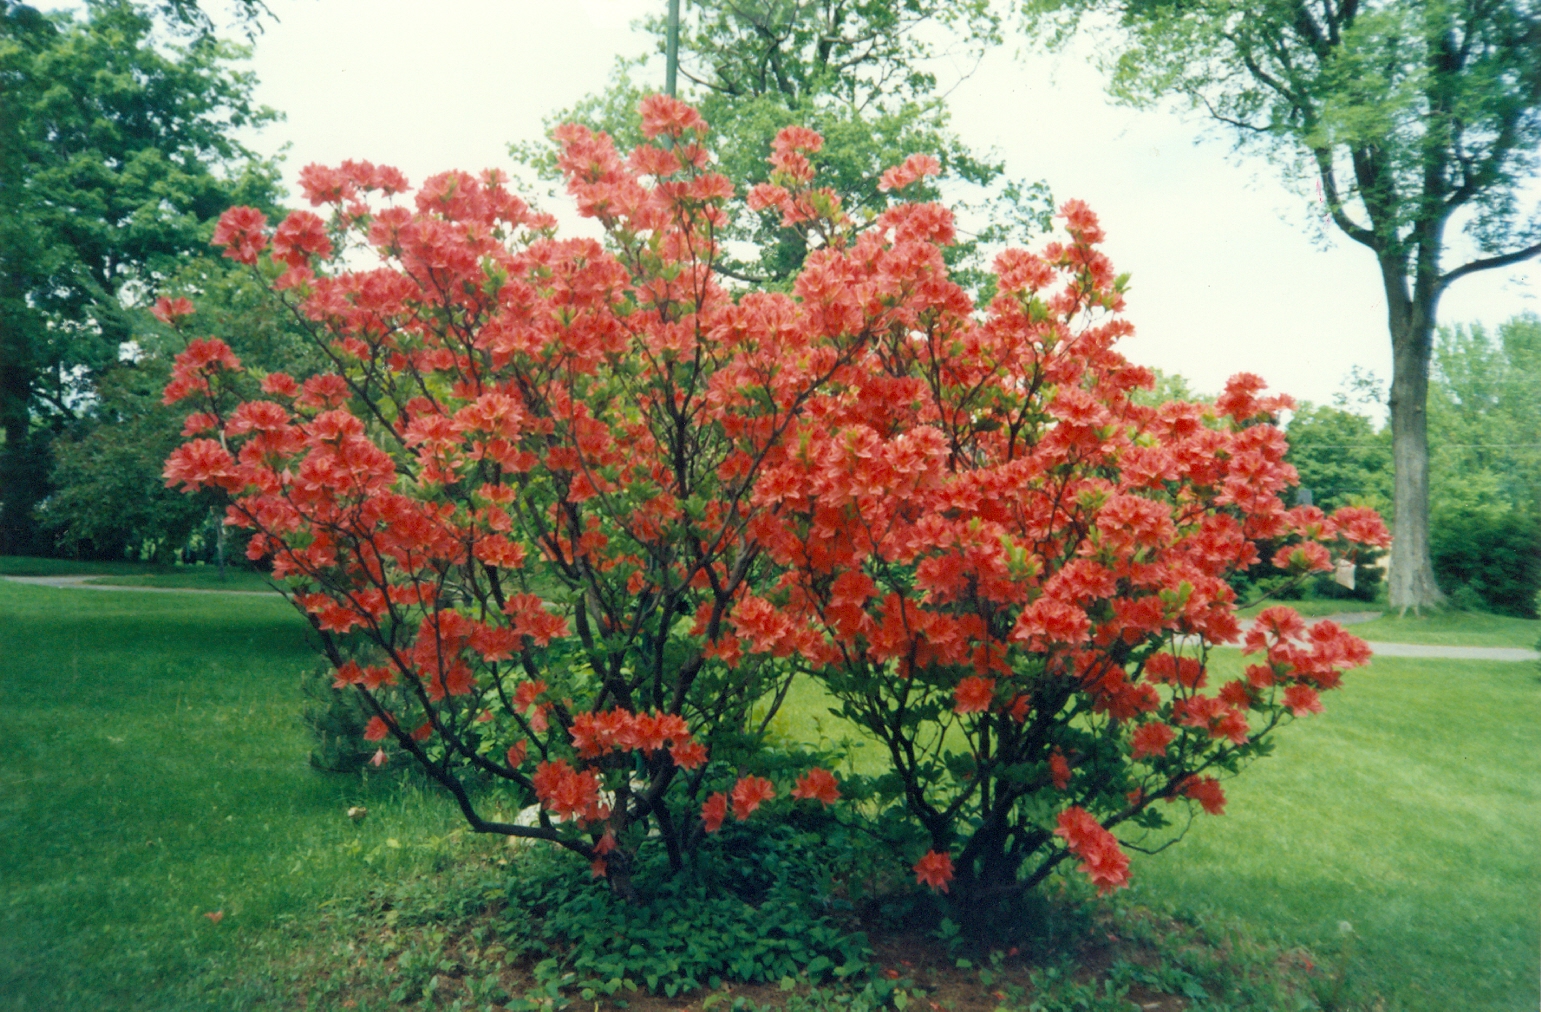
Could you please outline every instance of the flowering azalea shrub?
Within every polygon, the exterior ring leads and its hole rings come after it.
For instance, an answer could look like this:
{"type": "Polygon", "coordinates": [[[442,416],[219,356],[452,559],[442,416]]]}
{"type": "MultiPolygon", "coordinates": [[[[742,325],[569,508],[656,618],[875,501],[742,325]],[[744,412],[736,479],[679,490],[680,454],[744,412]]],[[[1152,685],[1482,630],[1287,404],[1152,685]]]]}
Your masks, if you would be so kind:
{"type": "Polygon", "coordinates": [[[921,884],[965,893],[965,906],[1030,888],[1069,858],[1104,892],[1128,883],[1128,862],[1114,827],[1151,830],[1166,824],[1163,801],[1221,814],[1226,803],[1219,777],[1265,751],[1278,725],[1321,709],[1319,694],[1370,657],[1366,645],[1329,621],[1308,628],[1289,608],[1270,608],[1242,635],[1231,580],[1260,561],[1259,545],[1273,545],[1271,564],[1303,577],[1390,539],[1378,516],[1366,509],[1286,508],[1279,496],[1296,478],[1274,417],[1289,399],[1263,396],[1259,378],[1237,375],[1214,405],[1174,402],[1150,408],[1130,397],[1154,379],[1114,350],[1130,327],[1120,316],[1123,283],[1096,247],[1103,235],[1092,212],[1074,200],[1062,210],[1068,238],[1035,254],[1011,250],[996,259],[997,295],[981,312],[945,275],[938,248],[953,236],[950,215],[934,204],[892,208],[840,252],[812,259],[801,281],[850,327],[870,305],[902,305],[903,323],[882,333],[808,408],[793,452],[767,469],[758,497],[769,509],[757,531],[763,550],[784,569],[775,592],[739,605],[737,613],[760,616],[743,648],[749,657],[802,652],[850,719],[883,745],[893,768],[879,792],[901,804],[930,842],[912,870],[921,884]],[[1238,640],[1255,659],[1242,677],[1212,685],[1209,651],[1238,640]]]}
{"type": "MultiPolygon", "coordinates": [[[[765,510],[754,492],[807,403],[866,343],[867,333],[818,330],[789,296],[729,294],[714,276],[715,233],[733,185],[710,169],[700,118],[684,104],[657,97],[643,108],[646,133],[659,141],[622,158],[606,138],[575,127],[562,131],[562,164],[582,211],[603,223],[611,243],[555,237],[553,223],[508,191],[497,174],[448,173],[428,179],[408,202],[400,173],[361,162],[303,171],[304,193],[329,216],[299,210],[271,230],[258,211],[235,207],[222,218],[214,241],[243,264],[268,257],[286,268],[274,284],[334,363],[333,371],[305,378],[249,374],[219,340],[193,340],[179,357],[165,399],[191,403],[185,442],[166,463],[167,482],[227,490],[230,522],[255,531],[250,544],[315,626],[340,688],[359,693],[373,713],[364,738],[393,742],[453,794],[475,830],[551,840],[581,854],[623,891],[636,846],[656,833],[675,864],[726,819],[745,820],[764,804],[829,804],[838,794],[827,772],[774,784],[758,742],[797,665],[775,657],[743,657],[726,633],[748,588],[766,586],[774,569],[754,534],[765,510]],[[467,779],[472,774],[511,785],[519,802],[540,805],[537,826],[487,817],[467,779]]],[[[891,325],[877,312],[868,329],[891,325]]]]}
{"type": "MultiPolygon", "coordinates": [[[[580,854],[624,896],[639,847],[655,835],[674,869],[725,823],[842,799],[835,775],[765,749],[764,729],[796,677],[817,677],[890,756],[894,772],[846,818],[903,813],[927,840],[913,868],[919,882],[980,896],[1027,888],[1069,857],[1106,889],[1128,878],[1115,826],[1158,824],[1163,800],[1223,808],[1217,773],[1237,769],[1281,722],[1309,712],[1366,649],[1339,629],[1273,609],[1245,637],[1260,663],[1213,692],[1207,651],[1240,635],[1228,578],[1257,562],[1257,543],[1283,540],[1274,562],[1306,574],[1387,535],[1372,512],[1285,510],[1277,495],[1293,477],[1272,414],[1287,404],[1240,376],[1216,405],[1137,406],[1129,395],[1153,381],[1112,347],[1129,330],[1093,215],[1075,201],[1064,208],[1069,241],[1000,255],[994,301],[980,309],[948,276],[941,254],[954,232],[945,207],[898,202],[868,222],[851,222],[834,193],[813,185],[818,134],[790,127],[775,140],[771,180],[748,193],[749,205],[801,232],[812,250],[788,294],[727,288],[714,268],[731,182],[712,170],[700,116],[679,101],[654,96],[640,109],[649,142],[623,158],[606,137],[572,125],[557,131],[569,191],[608,240],[562,239],[493,173],[435,175],[410,198],[399,172],[365,163],[306,168],[301,183],[313,206],[271,228],[256,210],[232,208],[214,237],[233,260],[282,265],[274,285],[331,360],[333,371],[304,378],[249,373],[219,340],[193,340],[178,359],[165,399],[191,403],[185,442],[166,463],[167,483],[228,492],[229,514],[314,626],[340,689],[357,693],[373,715],[363,737],[394,742],[454,796],[475,830],[550,840],[580,854]],[[537,825],[487,815],[484,780],[539,808],[537,825]]],[[[913,158],[883,176],[892,192],[938,170],[933,159],[913,158]]]]}

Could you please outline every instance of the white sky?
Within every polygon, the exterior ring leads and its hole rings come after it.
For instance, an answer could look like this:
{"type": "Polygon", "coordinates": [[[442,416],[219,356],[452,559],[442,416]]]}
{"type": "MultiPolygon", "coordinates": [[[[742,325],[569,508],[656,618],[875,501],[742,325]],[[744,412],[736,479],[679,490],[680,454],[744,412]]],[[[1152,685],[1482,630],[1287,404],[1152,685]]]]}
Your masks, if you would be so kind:
{"type": "MultiPolygon", "coordinates": [[[[1390,380],[1390,352],[1378,276],[1370,253],[1345,239],[1326,250],[1317,248],[1302,225],[1306,210],[1262,160],[1235,162],[1222,138],[1195,144],[1203,122],[1164,112],[1140,112],[1112,106],[1084,53],[1056,59],[1027,51],[1009,36],[950,97],[958,133],[974,147],[997,150],[1010,176],[1048,181],[1057,200],[1080,196],[1101,216],[1116,267],[1133,275],[1128,314],[1137,332],[1123,347],[1134,360],[1186,375],[1202,390],[1216,391],[1231,373],[1251,370],[1297,398],[1326,402],[1355,364],[1390,380]]],[[[629,28],[635,18],[665,5],[660,0],[268,0],[279,20],[258,37],[252,67],[260,78],[259,99],[288,116],[259,135],[254,146],[268,152],[288,144],[286,175],[291,184],[303,164],[362,158],[399,167],[415,183],[442,169],[511,168],[507,144],[540,137],[542,118],[603,87],[616,57],[647,51],[650,40],[629,28]]],[[[1440,322],[1499,322],[1524,309],[1536,309],[1541,270],[1534,261],[1521,268],[1472,275],[1453,286],[1442,303],[1440,322]]]]}

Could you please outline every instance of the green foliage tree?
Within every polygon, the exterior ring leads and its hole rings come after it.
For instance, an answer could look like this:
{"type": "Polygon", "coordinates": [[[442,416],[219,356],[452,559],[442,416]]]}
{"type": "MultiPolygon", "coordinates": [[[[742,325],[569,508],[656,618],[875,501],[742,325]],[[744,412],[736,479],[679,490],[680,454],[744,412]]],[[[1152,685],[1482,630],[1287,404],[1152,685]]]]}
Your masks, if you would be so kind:
{"type": "Polygon", "coordinates": [[[275,113],[253,102],[254,77],[230,66],[245,50],[200,31],[183,44],[160,45],[153,16],[126,0],[92,0],[82,18],[66,13],[43,15],[24,5],[6,1],[0,23],[0,111],[4,172],[0,187],[0,368],[0,552],[45,551],[50,547],[35,520],[35,509],[48,495],[53,442],[64,432],[82,438],[99,420],[121,422],[111,405],[150,383],[108,382],[113,372],[133,368],[131,352],[151,326],[143,308],[162,284],[184,268],[188,256],[206,251],[214,220],[232,202],[272,206],[278,194],[276,168],[236,141],[233,131],[273,120],[275,113]]]}
{"type": "MultiPolygon", "coordinates": [[[[1441,327],[1435,344],[1428,402],[1429,419],[1432,559],[1441,589],[1460,606],[1523,616],[1533,614],[1541,581],[1541,318],[1529,313],[1504,322],[1492,335],[1480,325],[1441,327]]],[[[1388,511],[1392,486],[1391,430],[1359,412],[1363,404],[1383,402],[1379,385],[1371,377],[1355,376],[1331,407],[1303,405],[1288,425],[1289,461],[1297,468],[1301,487],[1311,489],[1317,505],[1329,510],[1351,503],[1388,511]]]]}
{"type": "MultiPolygon", "coordinates": [[[[220,501],[212,495],[188,496],[166,488],[161,476],[165,458],[179,442],[183,416],[161,404],[162,392],[170,376],[171,359],[184,347],[183,339],[166,327],[150,324],[136,331],[134,354],[118,362],[95,383],[92,407],[85,418],[61,432],[52,443],[51,493],[36,514],[50,543],[68,555],[83,557],[119,557],[129,555],[166,562],[193,546],[204,561],[214,562],[239,551],[245,541],[221,533],[214,514],[220,501]]],[[[166,294],[191,298],[198,308],[199,332],[217,334],[249,362],[302,377],[318,372],[324,360],[291,317],[274,304],[256,278],[216,257],[195,256],[162,287],[166,294]]]]}
{"type": "Polygon", "coordinates": [[[1441,585],[1462,605],[1526,617],[1535,616],[1537,591],[1541,591],[1541,318],[1529,313],[1504,322],[1493,335],[1479,325],[1441,328],[1436,342],[1430,400],[1433,560],[1441,585]]]}
{"type": "Polygon", "coordinates": [[[1349,410],[1346,405],[1318,406],[1305,403],[1294,413],[1287,430],[1290,447],[1287,459],[1298,470],[1300,488],[1310,490],[1313,503],[1328,512],[1347,505],[1362,505],[1389,512],[1392,477],[1391,444],[1389,430],[1377,428],[1371,419],[1349,410]]]}
{"type": "MultiPolygon", "coordinates": [[[[679,70],[683,94],[712,126],[712,147],[724,175],[747,186],[767,180],[772,137],[788,125],[807,126],[824,136],[823,149],[811,157],[822,184],[838,194],[844,211],[859,222],[890,204],[878,185],[882,172],[913,154],[936,155],[944,172],[907,193],[932,200],[945,190],[965,232],[947,256],[955,278],[974,288],[989,282],[983,258],[990,250],[1048,229],[1052,204],[1046,185],[1006,178],[1003,164],[969,148],[953,132],[933,66],[944,57],[968,64],[999,40],[999,18],[987,0],[737,0],[684,3],[679,40],[679,70]]],[[[775,288],[784,284],[800,266],[809,246],[801,231],[782,226],[779,212],[735,209],[726,233],[728,254],[716,269],[725,275],[775,288]]],[[[657,82],[638,80],[648,57],[622,61],[608,88],[549,118],[551,123],[578,122],[610,134],[624,153],[641,142],[634,115],[641,97],[657,89],[657,82]]],[[[554,153],[542,146],[515,146],[515,153],[549,178],[556,178],[554,153]]],[[[645,22],[661,53],[666,48],[667,24],[662,14],[645,22]]]]}
{"type": "MultiPolygon", "coordinates": [[[[149,7],[166,24],[184,33],[203,35],[213,35],[217,26],[207,10],[196,0],[156,0],[149,7]]],[[[227,15],[251,37],[262,30],[262,18],[272,16],[272,11],[263,0],[231,0],[222,6],[222,12],[227,15]]]]}
{"type": "Polygon", "coordinates": [[[1326,220],[1375,255],[1387,304],[1394,363],[1390,394],[1395,480],[1396,538],[1392,554],[1391,603],[1406,609],[1440,601],[1429,550],[1428,384],[1438,303],[1450,285],[1469,274],[1515,264],[1541,253],[1541,218],[1519,208],[1541,144],[1541,11],[1525,0],[1039,0],[1023,0],[1028,25],[1042,40],[1062,44],[1082,22],[1112,23],[1108,63],[1113,96],[1138,106],[1175,96],[1234,132],[1239,148],[1267,154],[1305,194],[1319,186],[1326,220]],[[1465,234],[1456,267],[1443,263],[1455,229],[1465,234]]]}
{"type": "MultiPolygon", "coordinates": [[[[1300,490],[1308,493],[1312,503],[1328,513],[1345,506],[1366,506],[1390,515],[1393,474],[1390,431],[1354,410],[1351,398],[1341,393],[1330,407],[1304,403],[1293,414],[1288,427],[1289,451],[1286,459],[1297,469],[1300,490]]],[[[1360,553],[1356,561],[1352,588],[1337,583],[1333,574],[1318,574],[1305,589],[1320,597],[1374,601],[1383,589],[1385,552],[1377,549],[1360,553]]],[[[1290,582],[1286,574],[1258,572],[1257,576],[1266,583],[1270,575],[1282,585],[1290,582]]]]}
{"type": "Polygon", "coordinates": [[[1480,325],[1441,328],[1435,348],[1434,375],[1429,404],[1435,471],[1448,475],[1492,472],[1504,501],[1524,511],[1541,508],[1541,317],[1529,312],[1504,322],[1493,335],[1480,325]]]}

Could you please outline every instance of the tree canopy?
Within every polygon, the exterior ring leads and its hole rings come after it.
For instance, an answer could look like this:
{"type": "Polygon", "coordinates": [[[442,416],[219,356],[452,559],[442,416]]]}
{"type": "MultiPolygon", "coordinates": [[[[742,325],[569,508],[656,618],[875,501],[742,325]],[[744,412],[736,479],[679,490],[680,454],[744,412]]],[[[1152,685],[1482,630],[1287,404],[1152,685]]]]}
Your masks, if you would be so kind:
{"type": "Polygon", "coordinates": [[[1373,420],[1347,409],[1346,404],[1337,406],[1302,404],[1292,417],[1287,432],[1290,444],[1289,461],[1298,471],[1300,488],[1309,489],[1314,504],[1328,511],[1346,505],[1365,505],[1386,511],[1390,504],[1392,462],[1389,432],[1377,429],[1373,420]]]}
{"type": "Polygon", "coordinates": [[[1445,327],[1438,333],[1429,407],[1436,482],[1445,474],[1460,482],[1479,474],[1490,475],[1497,501],[1518,510],[1541,514],[1541,317],[1527,313],[1502,323],[1493,334],[1480,325],[1445,327]]]}
{"type": "Polygon", "coordinates": [[[254,103],[254,76],[232,66],[246,51],[202,32],[170,46],[155,41],[155,18],[127,0],[96,0],[80,18],[68,13],[43,15],[24,5],[8,3],[0,20],[0,119],[5,164],[0,189],[0,351],[0,418],[5,440],[0,457],[0,551],[42,550],[32,510],[46,495],[53,437],[91,417],[101,403],[101,383],[112,371],[134,368],[132,347],[154,328],[143,309],[160,285],[184,267],[186,256],[205,253],[216,216],[234,202],[271,206],[278,194],[276,168],[237,141],[237,130],[269,122],[277,114],[254,103]]]}
{"type": "MultiPolygon", "coordinates": [[[[1492,333],[1480,325],[1442,327],[1437,335],[1429,396],[1431,552],[1440,587],[1460,606],[1523,616],[1534,615],[1541,584],[1541,318],[1525,313],[1507,321],[1492,333]]],[[[1337,397],[1332,406],[1301,405],[1288,424],[1289,460],[1298,470],[1300,486],[1311,489],[1315,503],[1327,510],[1350,504],[1388,509],[1391,491],[1391,431],[1359,410],[1366,403],[1382,402],[1380,384],[1369,377],[1355,375],[1351,393],[1337,397]]]]}
{"type": "Polygon", "coordinates": [[[1428,550],[1427,390],[1432,338],[1440,295],[1469,273],[1511,265],[1541,253],[1541,217],[1526,202],[1525,186],[1536,173],[1541,132],[1541,11],[1522,0],[1160,0],[1025,0],[1024,9],[1032,30],[1051,42],[1062,42],[1083,22],[1103,26],[1111,92],[1119,99],[1142,106],[1173,96],[1233,131],[1239,148],[1267,154],[1304,195],[1319,199],[1327,222],[1376,256],[1386,300],[1395,363],[1391,389],[1398,529],[1392,564],[1392,602],[1405,607],[1438,602],[1428,550]]]}
{"type": "MultiPolygon", "coordinates": [[[[726,176],[752,186],[767,179],[772,138],[793,123],[813,129],[824,137],[823,148],[810,156],[822,182],[840,199],[842,209],[857,222],[881,212],[891,201],[879,184],[883,171],[916,153],[938,157],[943,172],[916,192],[933,198],[943,189],[960,213],[960,242],[946,254],[961,281],[969,285],[987,284],[983,253],[1048,229],[1051,204],[1046,185],[1006,178],[1002,163],[967,146],[952,132],[935,68],[944,57],[967,66],[1000,40],[998,16],[986,0],[951,3],[940,0],[738,0],[728,3],[685,3],[678,51],[684,91],[713,129],[713,150],[726,176]]],[[[784,286],[808,251],[807,239],[772,212],[737,209],[729,223],[727,255],[717,269],[730,276],[784,286]]],[[[622,61],[609,87],[550,117],[550,123],[576,121],[611,134],[624,151],[642,141],[632,115],[642,97],[657,87],[639,79],[647,57],[622,61]]],[[[555,162],[550,150],[529,148],[520,153],[555,179],[555,162]]],[[[644,23],[663,52],[667,25],[661,15],[644,23]]]]}

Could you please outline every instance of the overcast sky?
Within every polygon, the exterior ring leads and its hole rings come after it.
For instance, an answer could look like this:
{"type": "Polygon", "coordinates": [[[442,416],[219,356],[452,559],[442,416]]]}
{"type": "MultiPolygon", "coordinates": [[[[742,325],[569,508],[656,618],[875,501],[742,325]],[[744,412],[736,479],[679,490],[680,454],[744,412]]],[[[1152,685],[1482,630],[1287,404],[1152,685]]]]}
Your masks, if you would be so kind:
{"type": "MultiPolygon", "coordinates": [[[[1319,249],[1304,226],[1309,207],[1284,188],[1268,163],[1233,159],[1222,137],[1195,144],[1204,124],[1172,113],[1129,110],[1111,105],[1085,52],[1055,58],[1028,52],[1011,36],[950,94],[956,128],[968,144],[998,152],[1011,176],[1047,180],[1056,198],[1081,197],[1101,216],[1116,267],[1133,275],[1128,305],[1137,333],[1123,346],[1131,359],[1189,376],[1200,390],[1215,391],[1232,372],[1253,371],[1298,398],[1327,402],[1356,364],[1389,380],[1390,354],[1383,300],[1372,256],[1346,239],[1319,249]]],[[[415,183],[446,168],[510,167],[507,143],[540,137],[543,117],[604,86],[617,56],[646,52],[650,41],[629,26],[664,0],[268,0],[279,20],[258,36],[254,61],[260,100],[288,116],[262,133],[255,146],[271,152],[287,144],[286,176],[291,183],[303,164],[359,158],[396,165],[415,183]]],[[[1541,272],[1533,262],[1522,268],[1478,274],[1455,284],[1441,304],[1441,322],[1498,322],[1537,304],[1541,272]]]]}

